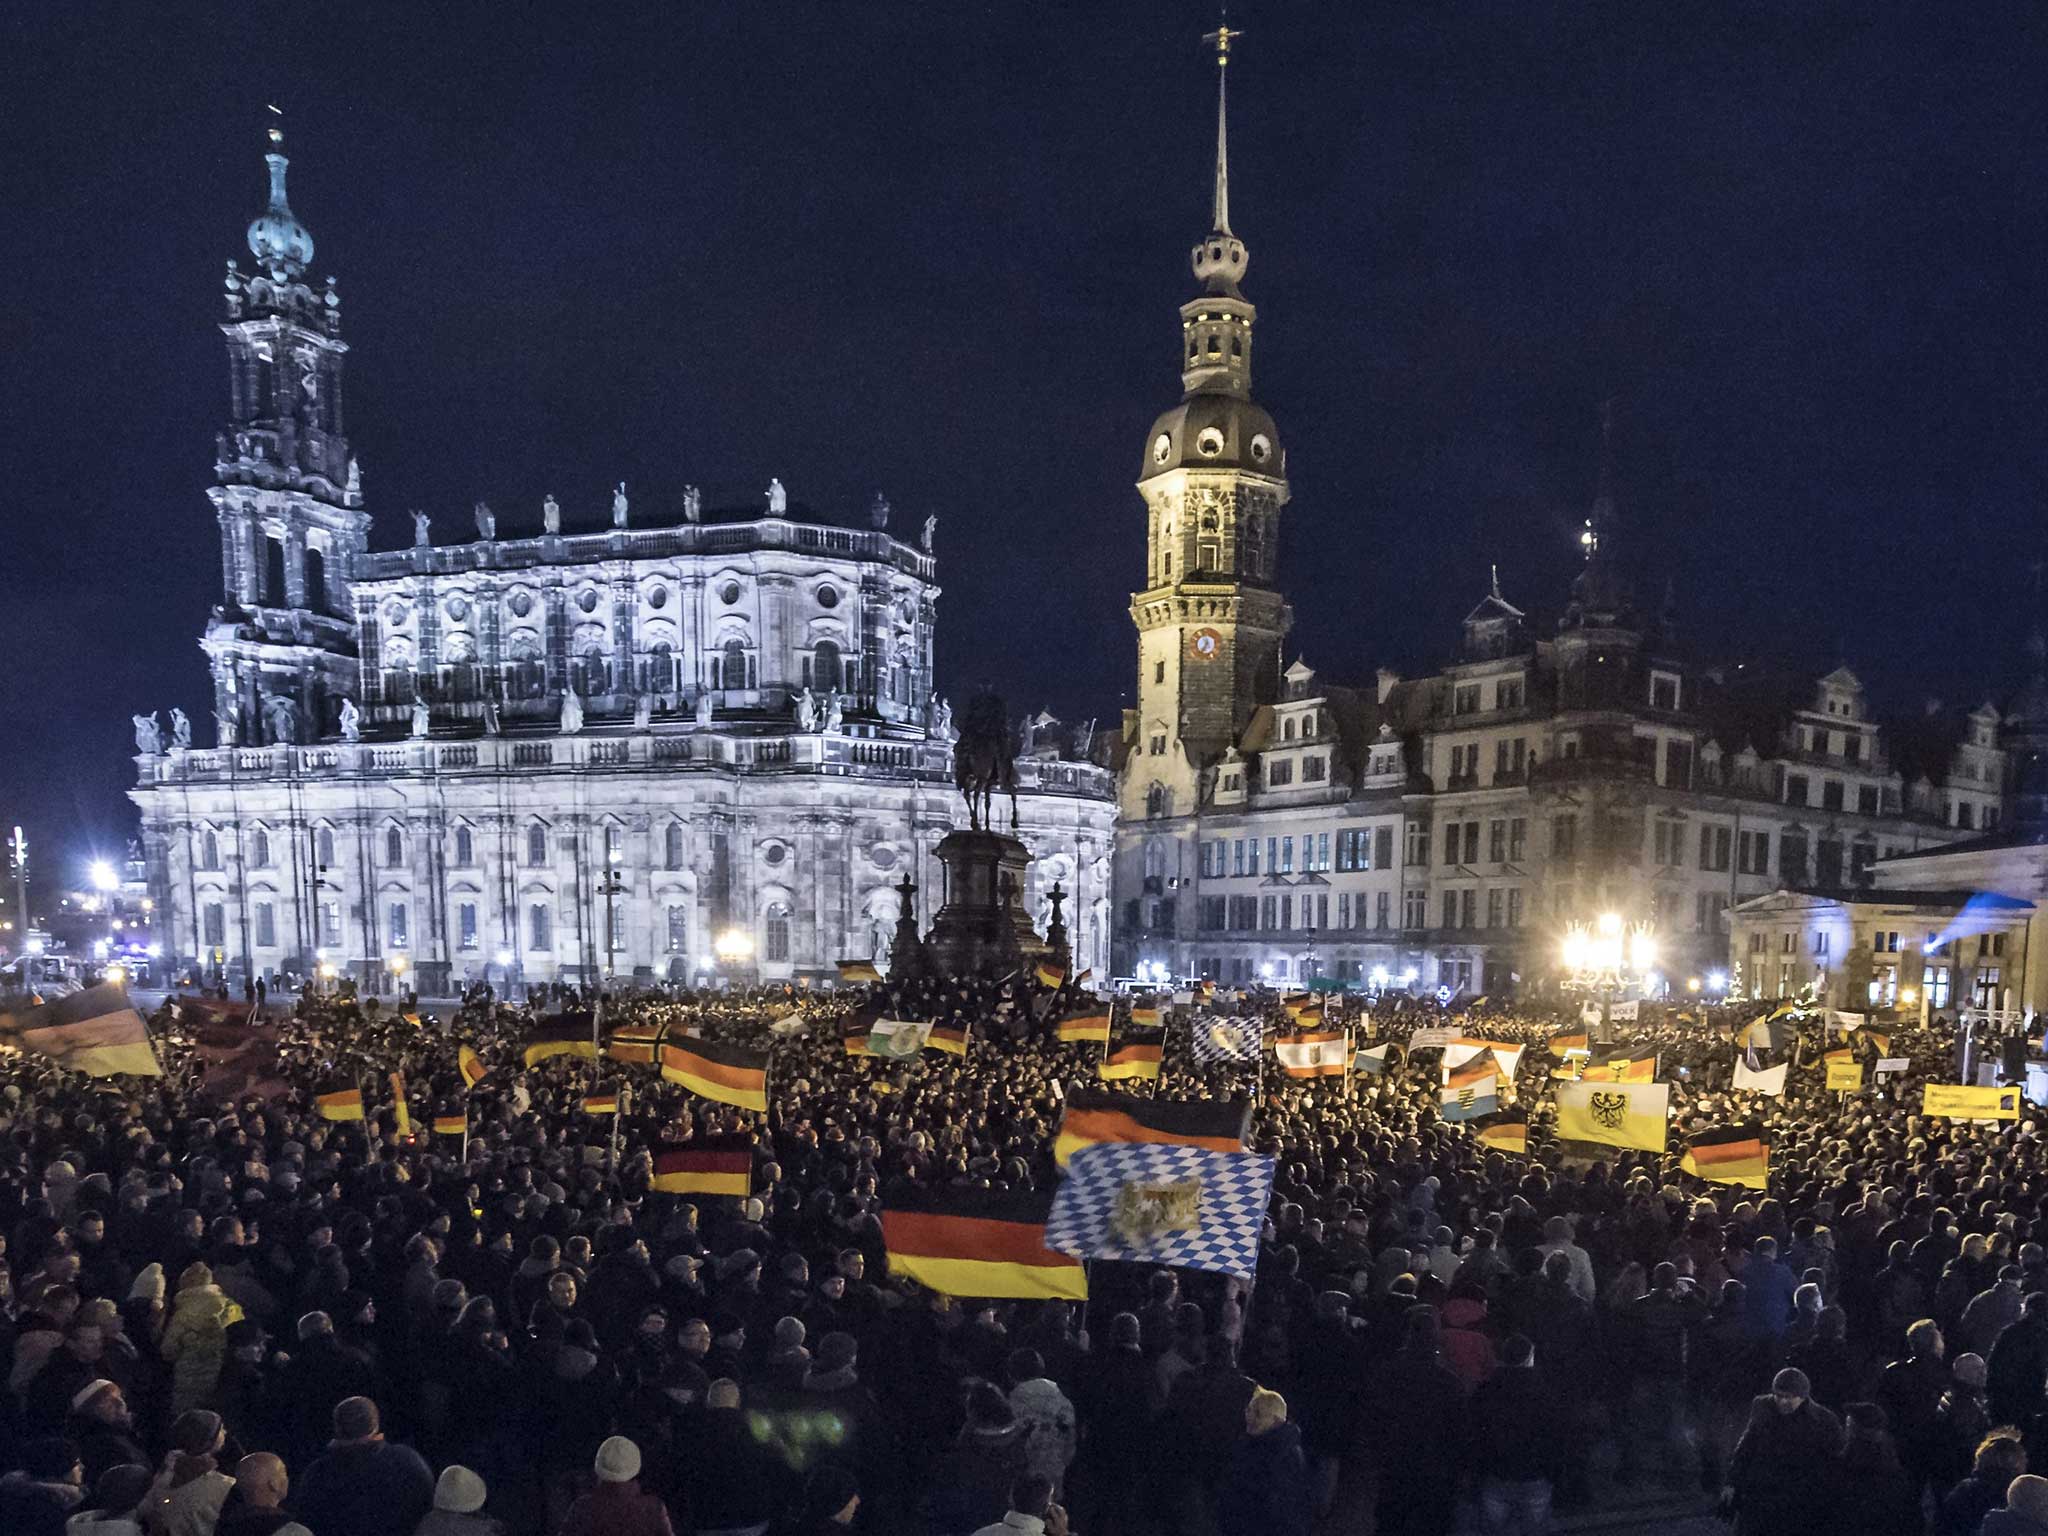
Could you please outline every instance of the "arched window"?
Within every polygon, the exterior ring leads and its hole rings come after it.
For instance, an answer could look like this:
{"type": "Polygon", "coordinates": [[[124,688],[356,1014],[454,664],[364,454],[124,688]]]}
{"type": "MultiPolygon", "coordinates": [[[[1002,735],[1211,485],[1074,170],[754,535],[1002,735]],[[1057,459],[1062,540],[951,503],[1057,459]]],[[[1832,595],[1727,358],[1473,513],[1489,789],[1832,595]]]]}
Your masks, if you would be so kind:
{"type": "Polygon", "coordinates": [[[1294,740],[1296,735],[1296,727],[1295,722],[1291,717],[1283,722],[1283,740],[1290,741],[1294,740]]]}
{"type": "Polygon", "coordinates": [[[316,862],[322,870],[329,867],[335,862],[335,842],[333,830],[324,826],[318,829],[316,836],[316,862]]]}
{"type": "Polygon", "coordinates": [[[1166,847],[1161,841],[1147,842],[1144,851],[1144,873],[1147,880],[1162,879],[1166,872],[1166,847]]]}
{"type": "Polygon", "coordinates": [[[282,539],[269,536],[266,540],[265,579],[263,600],[267,605],[277,607],[287,606],[288,600],[285,549],[282,539]]]}
{"type": "Polygon", "coordinates": [[[266,868],[271,864],[268,831],[259,827],[252,834],[250,848],[250,863],[252,867],[266,868]]]}
{"type": "Polygon", "coordinates": [[[388,867],[401,867],[405,862],[404,836],[402,830],[397,826],[387,828],[385,839],[385,862],[388,867]]]}
{"type": "Polygon", "coordinates": [[[1148,817],[1157,818],[1171,815],[1172,803],[1171,791],[1163,784],[1155,783],[1148,788],[1146,805],[1148,817]]]}
{"type": "Polygon", "coordinates": [[[458,866],[467,867],[474,863],[473,831],[466,825],[461,825],[456,829],[455,844],[455,861],[458,866]]]}
{"type": "Polygon", "coordinates": [[[840,653],[838,646],[830,640],[820,640],[815,646],[812,664],[812,683],[819,689],[832,692],[840,691],[842,684],[840,653]]]}
{"type": "Polygon", "coordinates": [[[547,831],[542,823],[534,823],[528,827],[526,837],[526,862],[531,867],[544,867],[548,860],[547,831]]]}
{"type": "Polygon", "coordinates": [[[220,848],[218,834],[212,830],[208,830],[203,833],[201,840],[201,869],[216,870],[220,868],[220,848]]]}
{"type": "Polygon", "coordinates": [[[785,903],[777,902],[769,906],[764,915],[764,958],[770,962],[788,962],[790,955],[790,908],[785,903]]]}
{"type": "Polygon", "coordinates": [[[737,639],[726,642],[723,651],[721,686],[729,690],[740,690],[747,688],[747,655],[744,643],[737,639]]]}
{"type": "Polygon", "coordinates": [[[615,823],[606,825],[604,832],[605,855],[607,864],[619,864],[624,858],[623,842],[623,828],[615,823]]]}
{"type": "Polygon", "coordinates": [[[670,870],[681,870],[684,866],[685,855],[684,846],[684,829],[679,822],[671,822],[666,827],[664,837],[664,867],[670,870]]]}
{"type": "Polygon", "coordinates": [[[304,565],[304,600],[307,607],[318,613],[327,613],[328,606],[324,567],[324,555],[316,548],[307,548],[304,565]]]}

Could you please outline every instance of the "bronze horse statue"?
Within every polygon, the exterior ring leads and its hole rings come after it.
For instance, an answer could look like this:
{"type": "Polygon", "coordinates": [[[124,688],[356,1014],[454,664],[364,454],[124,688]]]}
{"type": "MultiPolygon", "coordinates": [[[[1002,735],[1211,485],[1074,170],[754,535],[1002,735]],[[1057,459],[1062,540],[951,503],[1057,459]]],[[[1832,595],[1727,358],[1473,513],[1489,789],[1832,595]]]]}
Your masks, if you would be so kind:
{"type": "Polygon", "coordinates": [[[1011,829],[1018,828],[1015,761],[1016,746],[1001,698],[986,689],[971,700],[963,715],[959,737],[954,747],[955,783],[966,799],[973,831],[993,830],[993,800],[998,792],[1007,792],[1011,805],[1011,829]]]}

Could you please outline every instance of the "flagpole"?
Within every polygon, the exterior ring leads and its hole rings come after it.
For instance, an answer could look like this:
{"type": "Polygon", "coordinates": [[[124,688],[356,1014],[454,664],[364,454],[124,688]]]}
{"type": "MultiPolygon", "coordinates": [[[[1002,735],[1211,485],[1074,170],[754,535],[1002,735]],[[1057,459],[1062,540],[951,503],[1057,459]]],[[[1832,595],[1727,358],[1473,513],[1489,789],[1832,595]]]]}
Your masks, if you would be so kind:
{"type": "Polygon", "coordinates": [[[592,1036],[593,1052],[590,1081],[591,1091],[595,1091],[597,1083],[598,1062],[602,1055],[601,1030],[601,1017],[604,994],[601,983],[593,1010],[593,1025],[592,1036]]]}
{"type": "Polygon", "coordinates": [[[617,1174],[621,1147],[622,1123],[630,1105],[631,1085],[622,1075],[622,1079],[613,1120],[610,1150],[613,1175],[617,1174]]]}

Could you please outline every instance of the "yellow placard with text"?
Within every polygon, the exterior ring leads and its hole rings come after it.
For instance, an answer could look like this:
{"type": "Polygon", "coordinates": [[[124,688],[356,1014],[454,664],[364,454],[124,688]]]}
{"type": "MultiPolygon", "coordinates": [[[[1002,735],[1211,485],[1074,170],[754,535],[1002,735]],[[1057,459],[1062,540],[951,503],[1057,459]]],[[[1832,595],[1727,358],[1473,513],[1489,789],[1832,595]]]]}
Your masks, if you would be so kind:
{"type": "Polygon", "coordinates": [[[2018,1086],[1992,1087],[1928,1084],[1924,1091],[1922,1114],[1932,1117],[2003,1120],[2018,1120],[2022,1093],[2018,1086]]]}
{"type": "Polygon", "coordinates": [[[1863,1085],[1863,1065],[1855,1060],[1827,1061],[1826,1087],[1830,1091],[1859,1091],[1863,1085]]]}

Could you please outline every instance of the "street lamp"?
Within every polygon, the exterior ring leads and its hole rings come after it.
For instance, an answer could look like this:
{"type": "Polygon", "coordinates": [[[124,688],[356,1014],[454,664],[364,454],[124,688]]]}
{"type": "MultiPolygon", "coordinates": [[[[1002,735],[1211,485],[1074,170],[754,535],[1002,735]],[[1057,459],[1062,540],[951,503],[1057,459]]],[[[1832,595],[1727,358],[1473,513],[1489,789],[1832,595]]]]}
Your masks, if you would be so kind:
{"type": "Polygon", "coordinates": [[[94,889],[103,893],[110,893],[118,889],[120,881],[117,874],[109,862],[102,860],[95,860],[90,864],[88,872],[90,882],[94,889]]]}
{"type": "Polygon", "coordinates": [[[1648,923],[1626,924],[1617,913],[1602,913],[1593,924],[1575,923],[1568,928],[1561,943],[1561,958],[1565,968],[1564,987],[1597,994],[1601,1003],[1600,1044],[1611,1044],[1612,1006],[1616,993],[1646,982],[1656,962],[1659,947],[1648,923]]]}
{"type": "Polygon", "coordinates": [[[605,900],[605,973],[608,979],[615,975],[615,953],[618,948],[614,905],[615,899],[626,894],[626,884],[618,866],[623,854],[615,849],[608,852],[607,866],[599,883],[599,889],[605,900]]]}

